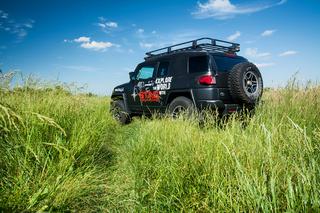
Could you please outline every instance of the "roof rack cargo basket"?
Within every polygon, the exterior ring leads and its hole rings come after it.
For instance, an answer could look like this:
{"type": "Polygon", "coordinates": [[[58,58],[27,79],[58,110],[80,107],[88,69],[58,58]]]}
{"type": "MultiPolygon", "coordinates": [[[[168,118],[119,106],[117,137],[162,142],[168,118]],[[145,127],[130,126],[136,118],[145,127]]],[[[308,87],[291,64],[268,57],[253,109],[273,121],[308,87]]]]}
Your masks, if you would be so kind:
{"type": "Polygon", "coordinates": [[[195,50],[211,52],[215,52],[230,53],[235,54],[235,53],[240,51],[240,44],[230,42],[211,38],[202,38],[194,40],[193,40],[186,42],[181,43],[151,51],[146,53],[146,55],[145,59],[147,59],[158,56],[179,52],[190,50],[195,50]]]}

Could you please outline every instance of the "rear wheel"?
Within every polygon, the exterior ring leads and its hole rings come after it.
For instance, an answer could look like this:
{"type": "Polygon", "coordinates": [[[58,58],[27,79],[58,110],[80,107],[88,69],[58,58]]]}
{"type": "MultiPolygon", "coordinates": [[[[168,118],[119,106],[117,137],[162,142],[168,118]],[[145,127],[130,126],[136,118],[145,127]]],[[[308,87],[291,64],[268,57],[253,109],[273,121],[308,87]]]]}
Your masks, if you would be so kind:
{"type": "Polygon", "coordinates": [[[125,108],[124,101],[122,100],[115,100],[117,101],[113,101],[111,105],[111,110],[110,110],[113,117],[116,120],[123,125],[126,124],[130,123],[131,119],[129,114],[126,110],[125,108]]]}
{"type": "Polygon", "coordinates": [[[177,118],[182,115],[187,115],[189,118],[192,114],[194,109],[194,105],[192,101],[188,98],[181,96],[176,98],[169,104],[168,110],[170,114],[173,118],[177,118]]]}

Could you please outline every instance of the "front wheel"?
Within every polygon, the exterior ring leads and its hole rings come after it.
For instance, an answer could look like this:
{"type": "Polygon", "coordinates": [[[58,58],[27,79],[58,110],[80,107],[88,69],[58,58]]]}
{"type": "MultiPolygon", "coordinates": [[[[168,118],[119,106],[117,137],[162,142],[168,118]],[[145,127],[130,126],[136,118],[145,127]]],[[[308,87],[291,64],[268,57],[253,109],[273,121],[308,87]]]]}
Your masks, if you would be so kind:
{"type": "Polygon", "coordinates": [[[114,119],[118,121],[122,125],[130,123],[131,119],[129,114],[126,110],[125,108],[124,101],[122,100],[116,100],[111,103],[111,107],[110,111],[114,119]]]}

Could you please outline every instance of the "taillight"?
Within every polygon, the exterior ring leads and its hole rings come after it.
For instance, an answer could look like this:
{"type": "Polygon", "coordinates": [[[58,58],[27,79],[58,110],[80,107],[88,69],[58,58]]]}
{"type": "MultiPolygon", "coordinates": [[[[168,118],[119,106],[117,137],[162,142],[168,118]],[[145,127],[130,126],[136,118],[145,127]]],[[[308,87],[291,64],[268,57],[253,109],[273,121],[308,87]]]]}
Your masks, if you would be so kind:
{"type": "Polygon", "coordinates": [[[199,84],[206,85],[212,85],[216,84],[216,80],[214,76],[210,75],[202,75],[204,76],[200,76],[198,80],[199,84]]]}

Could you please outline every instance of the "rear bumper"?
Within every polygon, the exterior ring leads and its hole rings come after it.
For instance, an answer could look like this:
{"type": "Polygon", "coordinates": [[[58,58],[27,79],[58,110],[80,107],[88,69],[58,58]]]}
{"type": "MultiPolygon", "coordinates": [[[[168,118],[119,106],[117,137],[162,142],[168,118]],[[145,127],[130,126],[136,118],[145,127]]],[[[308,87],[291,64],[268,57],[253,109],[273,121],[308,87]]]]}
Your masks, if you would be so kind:
{"type": "Polygon", "coordinates": [[[205,88],[197,88],[192,90],[192,92],[196,107],[200,110],[207,109],[216,110],[221,114],[228,114],[239,111],[243,108],[238,104],[234,104],[231,96],[229,92],[228,88],[225,88],[207,87],[205,88]]]}
{"type": "Polygon", "coordinates": [[[242,109],[240,105],[238,104],[224,104],[224,102],[220,100],[198,100],[196,104],[198,109],[202,110],[205,109],[216,110],[223,115],[233,113],[241,110],[242,109]]]}

